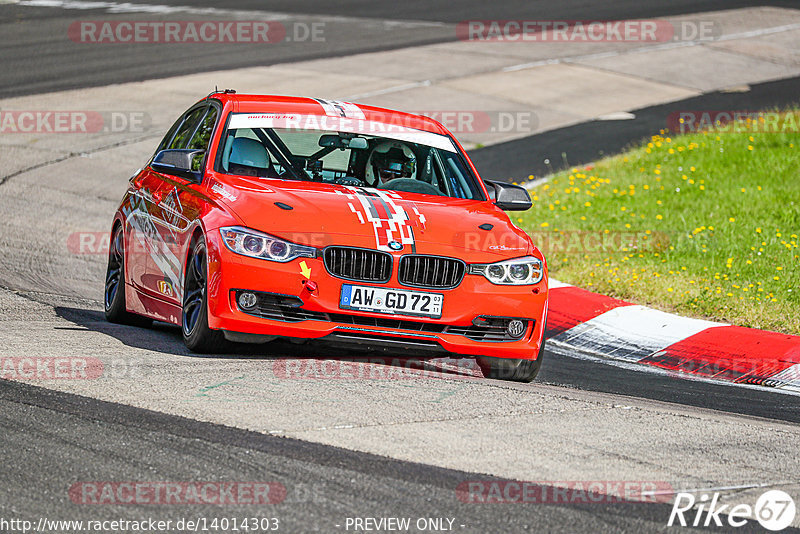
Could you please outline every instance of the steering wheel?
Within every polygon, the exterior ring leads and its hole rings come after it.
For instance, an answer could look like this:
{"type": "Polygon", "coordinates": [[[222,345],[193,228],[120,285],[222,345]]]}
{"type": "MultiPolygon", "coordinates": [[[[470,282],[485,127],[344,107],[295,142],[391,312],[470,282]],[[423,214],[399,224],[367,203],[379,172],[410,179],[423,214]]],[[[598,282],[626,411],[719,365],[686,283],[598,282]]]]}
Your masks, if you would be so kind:
{"type": "Polygon", "coordinates": [[[356,186],[362,186],[365,184],[360,179],[353,177],[342,177],[334,179],[334,183],[341,185],[356,186]]]}

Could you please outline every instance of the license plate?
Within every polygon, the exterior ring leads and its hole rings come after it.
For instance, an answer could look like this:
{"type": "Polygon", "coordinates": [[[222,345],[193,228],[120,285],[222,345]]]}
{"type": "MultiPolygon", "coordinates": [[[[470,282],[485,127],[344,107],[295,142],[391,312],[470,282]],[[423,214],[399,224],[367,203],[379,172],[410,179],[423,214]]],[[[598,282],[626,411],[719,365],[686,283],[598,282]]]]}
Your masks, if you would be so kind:
{"type": "Polygon", "coordinates": [[[443,295],[441,294],[386,288],[362,286],[343,284],[340,301],[340,308],[389,314],[399,314],[419,316],[434,318],[440,318],[442,313],[443,295]]]}

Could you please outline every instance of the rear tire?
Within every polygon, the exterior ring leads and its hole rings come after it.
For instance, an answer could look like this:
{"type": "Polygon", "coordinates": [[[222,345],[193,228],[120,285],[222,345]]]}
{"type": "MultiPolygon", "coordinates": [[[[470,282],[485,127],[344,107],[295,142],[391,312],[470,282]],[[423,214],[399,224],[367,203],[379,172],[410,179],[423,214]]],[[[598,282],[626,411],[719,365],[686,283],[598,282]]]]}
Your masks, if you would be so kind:
{"type": "Polygon", "coordinates": [[[485,377],[493,379],[505,380],[529,383],[534,380],[540,370],[545,350],[545,338],[543,337],[536,360],[512,359],[481,356],[477,357],[477,362],[485,377]]]}
{"type": "Polygon", "coordinates": [[[151,319],[132,313],[127,311],[125,295],[125,269],[124,236],[121,223],[114,226],[110,245],[107,272],[105,282],[104,301],[105,317],[108,322],[143,327],[152,325],[151,319]]]}
{"type": "Polygon", "coordinates": [[[200,236],[195,243],[186,266],[186,273],[184,287],[182,322],[182,331],[184,343],[191,351],[199,353],[215,353],[220,352],[226,348],[227,344],[222,331],[209,329],[208,320],[207,291],[207,257],[204,239],[200,236]]]}

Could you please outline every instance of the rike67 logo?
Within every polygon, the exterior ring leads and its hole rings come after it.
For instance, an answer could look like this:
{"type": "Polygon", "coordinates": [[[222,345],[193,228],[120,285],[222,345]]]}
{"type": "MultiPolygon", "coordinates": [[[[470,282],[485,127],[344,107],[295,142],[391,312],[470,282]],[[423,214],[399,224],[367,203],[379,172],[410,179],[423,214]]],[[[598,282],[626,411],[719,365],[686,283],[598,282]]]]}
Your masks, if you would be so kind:
{"type": "Polygon", "coordinates": [[[703,494],[696,498],[694,494],[681,492],[677,493],[667,525],[699,527],[741,527],[748,524],[750,520],[755,520],[765,529],[772,531],[780,531],[792,525],[796,514],[796,506],[792,497],[782,490],[768,490],[759,497],[754,506],[749,504],[719,504],[720,494],[703,494]]]}

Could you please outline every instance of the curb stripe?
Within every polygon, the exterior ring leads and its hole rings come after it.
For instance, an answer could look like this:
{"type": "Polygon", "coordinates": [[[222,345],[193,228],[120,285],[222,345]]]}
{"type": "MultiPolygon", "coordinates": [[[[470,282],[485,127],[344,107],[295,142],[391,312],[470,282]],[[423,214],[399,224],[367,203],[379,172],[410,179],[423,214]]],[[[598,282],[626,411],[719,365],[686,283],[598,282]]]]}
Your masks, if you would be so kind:
{"type": "Polygon", "coordinates": [[[608,358],[646,365],[680,373],[736,383],[800,390],[800,336],[783,334],[703,320],[682,317],[595,293],[551,279],[548,307],[547,336],[561,345],[608,358]]]}
{"type": "Polygon", "coordinates": [[[561,285],[554,285],[551,278],[550,283],[550,294],[548,304],[547,331],[548,338],[561,333],[617,307],[630,305],[629,303],[594,293],[577,287],[561,285]]]}
{"type": "MultiPolygon", "coordinates": [[[[672,370],[741,383],[764,384],[771,380],[778,382],[791,382],[789,373],[784,379],[777,378],[780,374],[800,362],[800,344],[797,336],[793,336],[735,326],[727,326],[706,330],[684,339],[639,362],[672,370]]],[[[799,376],[795,373],[794,378],[796,382],[799,376]]]]}
{"type": "Polygon", "coordinates": [[[559,341],[591,352],[604,354],[612,357],[636,362],[702,331],[719,325],[709,321],[681,317],[638,305],[628,305],[615,308],[554,337],[559,341]]]}

